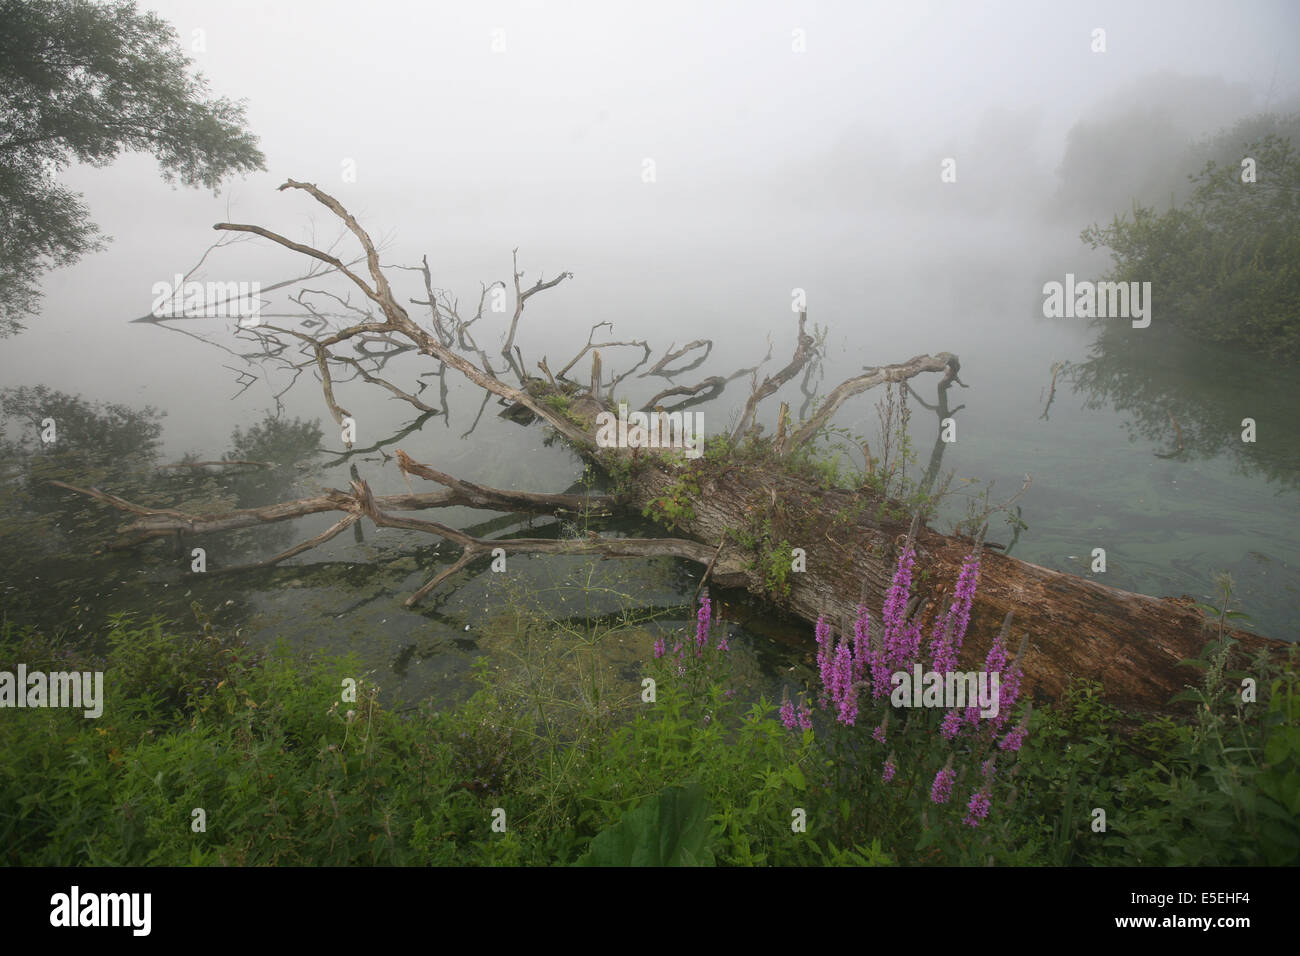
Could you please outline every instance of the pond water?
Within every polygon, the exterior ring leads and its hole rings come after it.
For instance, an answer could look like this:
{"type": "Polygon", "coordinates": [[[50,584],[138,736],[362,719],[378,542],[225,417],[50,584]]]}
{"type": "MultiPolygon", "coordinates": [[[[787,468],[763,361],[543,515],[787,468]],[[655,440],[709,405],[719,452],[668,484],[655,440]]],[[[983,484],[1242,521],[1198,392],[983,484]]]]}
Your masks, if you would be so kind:
{"type": "MultiPolygon", "coordinates": [[[[781,208],[700,210],[698,196],[652,209],[623,204],[616,223],[599,219],[599,197],[576,196],[558,239],[521,244],[521,269],[575,272],[575,278],[530,300],[518,341],[530,366],[543,356],[557,370],[582,346],[593,323],[614,322],[596,338],[647,339],[656,352],[706,336],[715,342],[707,362],[672,385],[755,365],[771,347],[770,373],[787,362],[794,343],[793,288],[807,290],[809,321],[827,329],[819,393],[862,369],[944,349],[960,355],[964,388],[951,389],[958,439],[942,451],[960,493],[993,480],[992,501],[1008,499],[1032,476],[1019,505],[1020,532],[995,518],[988,535],[1023,560],[1087,575],[1094,547],[1106,548],[1106,584],[1156,595],[1213,596],[1215,573],[1232,572],[1235,600],[1262,633],[1290,640],[1300,638],[1300,507],[1300,426],[1287,401],[1300,385],[1300,370],[1182,341],[1162,326],[1158,299],[1150,329],[1043,318],[1042,283],[1105,266],[1078,250],[1077,227],[952,216],[904,221],[781,208]],[[1257,442],[1241,441],[1241,420],[1256,420],[1257,442]]],[[[15,620],[91,633],[118,610],[186,618],[192,601],[257,644],[281,638],[304,649],[356,652],[389,696],[405,701],[457,693],[477,656],[505,653],[493,622],[511,593],[564,622],[652,618],[601,643],[603,657],[632,680],[659,627],[686,628],[700,569],[677,562],[515,556],[504,575],[481,565],[458,575],[412,610],[402,600],[455,560],[456,549],[425,534],[364,527],[277,566],[230,575],[185,576],[189,561],[163,543],[100,553],[124,517],[101,504],[31,481],[10,461],[0,535],[6,613],[15,620]]],[[[258,432],[287,379],[258,380],[243,392],[231,329],[190,324],[211,342],[129,320],[147,309],[149,284],[107,278],[96,290],[86,278],[121,266],[109,258],[54,277],[39,326],[4,345],[0,385],[46,386],[84,399],[166,411],[152,462],[131,457],[140,449],[65,430],[63,449],[80,447],[86,458],[39,455],[32,477],[96,486],[151,505],[214,511],[265,504],[347,486],[353,468],[381,495],[408,490],[390,457],[396,449],[455,476],[503,488],[558,492],[582,489],[582,463],[539,429],[500,419],[498,405],[448,371],[447,414],[420,418],[380,389],[357,382],[338,385],[339,399],[359,423],[355,449],[346,454],[309,366],[281,400],[280,427],[258,432]],[[275,469],[154,469],[187,455],[270,459],[275,469]],[[321,433],[291,424],[318,420],[321,433]]],[[[733,646],[768,683],[805,664],[812,635],[740,595],[720,594],[733,646]]],[[[464,302],[509,268],[509,250],[482,225],[462,244],[400,242],[385,262],[451,261],[434,284],[454,287],[464,302]]],[[[203,539],[209,569],[257,561],[325,531],[337,516],[323,515],[203,539]]],[[[485,536],[566,533],[555,521],[449,508],[426,516],[485,536]]],[[[702,409],[708,435],[728,428],[748,395],[747,377],[702,409]]],[[[878,445],[874,392],[850,401],[835,421],[878,445]]],[[[293,260],[241,246],[242,268],[265,282],[295,274],[293,260]]],[[[940,430],[937,417],[913,401],[911,430],[923,469],[940,430]]],[[[635,402],[666,386],[662,378],[631,379],[622,388],[635,402]]],[[[387,370],[407,384],[430,366],[402,355],[387,370]]],[[[765,404],[769,429],[779,400],[806,408],[795,382],[765,404]]],[[[421,296],[418,272],[393,272],[403,298],[421,296]]],[[[507,322],[489,313],[479,340],[490,351],[507,322]]],[[[5,437],[32,441],[37,424],[14,418],[5,437]]],[[[963,497],[946,504],[939,529],[966,514],[963,497]]],[[[919,397],[933,403],[935,375],[913,381],[919,397]]],[[[627,522],[600,527],[630,534],[654,532],[650,525],[627,522]]],[[[605,349],[606,371],[638,350],[605,349]]],[[[423,398],[437,405],[438,381],[426,376],[423,398]]],[[[177,271],[169,261],[151,268],[163,277],[177,271]]],[[[412,477],[412,490],[438,490],[412,477]]]]}

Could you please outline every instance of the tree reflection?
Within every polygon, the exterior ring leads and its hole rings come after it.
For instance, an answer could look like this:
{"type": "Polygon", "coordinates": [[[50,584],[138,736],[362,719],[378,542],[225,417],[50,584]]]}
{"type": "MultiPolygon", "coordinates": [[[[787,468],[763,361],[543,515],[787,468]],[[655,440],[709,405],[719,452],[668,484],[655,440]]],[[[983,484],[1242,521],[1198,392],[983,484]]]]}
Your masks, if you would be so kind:
{"type": "Polygon", "coordinates": [[[1232,457],[1244,474],[1262,473],[1268,480],[1293,488],[1300,484],[1300,425],[1290,407],[1300,376],[1294,368],[1267,365],[1253,358],[1197,344],[1170,330],[1113,325],[1103,328],[1087,360],[1067,365],[1063,376],[1086,398],[1085,407],[1093,410],[1110,406],[1127,417],[1123,424],[1132,442],[1140,439],[1158,446],[1152,454],[1176,460],[1208,459],[1220,456],[1232,457]],[[1256,442],[1244,442],[1242,420],[1250,417],[1256,422],[1256,442]]]}

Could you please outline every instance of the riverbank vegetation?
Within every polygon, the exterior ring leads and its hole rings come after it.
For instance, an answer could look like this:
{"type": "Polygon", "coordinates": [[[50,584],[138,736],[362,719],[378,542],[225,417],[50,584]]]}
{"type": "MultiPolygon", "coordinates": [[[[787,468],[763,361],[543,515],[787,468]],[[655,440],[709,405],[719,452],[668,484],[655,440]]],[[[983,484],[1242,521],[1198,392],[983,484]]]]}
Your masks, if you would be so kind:
{"type": "MultiPolygon", "coordinates": [[[[946,714],[896,710],[882,728],[868,712],[881,702],[865,691],[862,709],[846,722],[844,670],[873,660],[863,649],[897,647],[898,594],[883,616],[863,616],[879,633],[852,636],[833,648],[827,627],[818,628],[821,681],[787,689],[784,703],[743,693],[726,632],[703,600],[694,628],[662,634],[633,674],[600,665],[599,643],[627,638],[641,623],[625,616],[575,628],[514,596],[490,625],[502,653],[478,667],[475,692],[451,707],[430,700],[409,708],[387,706],[354,658],[295,655],[284,645],[257,652],[215,629],[196,608],[195,624],[114,619],[101,647],[6,624],[0,637],[0,669],[103,670],[107,704],[98,720],[69,709],[11,709],[0,722],[0,842],[7,865],[397,864],[424,865],[683,863],[734,865],[1113,864],[1279,864],[1300,862],[1300,709],[1295,654],[1235,672],[1228,664],[1232,643],[1208,629],[1206,653],[1188,666],[1190,704],[1159,717],[1127,715],[1106,704],[1099,684],[1077,682],[1062,699],[1004,713],[996,737],[934,731],[946,714]],[[1255,680],[1256,700],[1243,700],[1242,679],[1255,680]]],[[[958,582],[955,618],[973,581],[958,582]]]]}

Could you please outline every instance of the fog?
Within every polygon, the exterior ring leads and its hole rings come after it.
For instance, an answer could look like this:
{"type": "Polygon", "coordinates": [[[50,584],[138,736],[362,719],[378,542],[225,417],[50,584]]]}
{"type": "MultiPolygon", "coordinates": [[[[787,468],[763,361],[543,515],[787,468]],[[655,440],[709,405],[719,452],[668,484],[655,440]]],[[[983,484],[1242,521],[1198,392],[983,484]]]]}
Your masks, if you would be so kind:
{"type": "MultiPolygon", "coordinates": [[[[1032,420],[1053,360],[1082,355],[1092,336],[1085,323],[1042,318],[1042,283],[1104,270],[1108,256],[1081,243],[1079,231],[1142,202],[1161,207],[1185,194],[1191,144],[1260,111],[1288,112],[1300,105],[1300,9],[1293,3],[904,4],[900,5],[747,3],[571,4],[278,2],[147,3],[173,26],[215,95],[247,99],[249,128],[260,137],[269,171],[229,182],[217,195],[167,186],[150,156],[128,155],[108,167],[63,170],[113,243],[47,279],[42,314],[1,347],[3,385],[43,383],[90,399],[164,408],[168,452],[220,451],[234,426],[259,420],[280,383],[261,381],[242,393],[228,356],[194,339],[131,321],[149,311],[152,285],[194,268],[225,221],[259,224],[296,240],[325,246],[339,235],[338,221],[301,191],[276,191],[287,178],[315,183],[338,198],[382,244],[386,265],[415,265],[427,253],[437,286],[476,300],[481,283],[509,278],[512,248],[528,283],[571,270],[574,280],[530,300],[518,337],[530,366],[545,355],[556,369],[581,346],[594,322],[612,321],[616,338],[648,338],[657,351],[707,334],[718,343],[703,374],[726,373],[771,354],[782,363],[794,344],[793,290],[806,291],[809,321],[830,329],[824,380],[831,385],[859,368],[944,350],[960,354],[972,408],[962,426],[981,463],[1013,482],[1033,466],[1032,448],[1016,449],[1019,408],[1032,420]],[[940,177],[950,159],[955,182],[940,177]]],[[[195,279],[270,283],[303,273],[303,259],[257,238],[213,252],[195,279]]],[[[285,400],[288,413],[329,420],[318,387],[304,378],[285,400]]],[[[390,272],[403,300],[422,293],[417,273],[390,272]]],[[[480,339],[487,346],[504,334],[507,317],[488,315],[480,339]]],[[[440,460],[458,456],[457,429],[437,432],[440,460]]],[[[209,320],[200,332],[219,343],[226,332],[209,320]]]]}

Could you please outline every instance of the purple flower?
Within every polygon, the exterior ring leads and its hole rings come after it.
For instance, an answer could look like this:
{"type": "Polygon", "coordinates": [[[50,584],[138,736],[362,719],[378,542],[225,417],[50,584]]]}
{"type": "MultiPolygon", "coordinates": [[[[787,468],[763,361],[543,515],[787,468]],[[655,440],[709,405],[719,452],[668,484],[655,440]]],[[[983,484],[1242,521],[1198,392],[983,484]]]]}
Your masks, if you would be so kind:
{"type": "Polygon", "coordinates": [[[936,619],[931,648],[933,659],[933,669],[944,674],[956,668],[958,654],[969,623],[971,607],[978,582],[980,562],[978,553],[973,553],[965,559],[955,587],[953,599],[946,614],[936,619]]]}
{"type": "Polygon", "coordinates": [[[869,652],[870,656],[868,660],[872,681],[872,693],[873,699],[878,700],[882,697],[888,696],[891,690],[891,681],[892,671],[882,653],[874,649],[869,652]]]}
{"type": "Polygon", "coordinates": [[[891,754],[890,758],[886,760],[883,769],[882,776],[882,780],[885,784],[891,782],[894,777],[896,772],[896,768],[893,755],[891,754]]]}
{"type": "Polygon", "coordinates": [[[920,620],[913,620],[900,630],[895,643],[896,666],[902,669],[907,669],[915,662],[920,661],[920,649],[923,637],[920,620]]]}
{"type": "Polygon", "coordinates": [[[999,631],[990,647],[986,658],[984,670],[987,674],[1000,673],[1005,670],[1007,661],[1006,652],[1003,640],[1003,632],[999,631]]]}
{"type": "Polygon", "coordinates": [[[1016,752],[1020,749],[1027,734],[1027,720],[1024,720],[1005,736],[999,744],[999,748],[1006,751],[1016,752]]]}
{"type": "Polygon", "coordinates": [[[832,685],[830,689],[832,699],[839,707],[838,720],[843,724],[850,726],[854,725],[858,709],[857,699],[858,695],[852,679],[853,663],[848,642],[841,642],[836,649],[832,665],[832,685]]]}
{"type": "Polygon", "coordinates": [[[947,740],[951,740],[955,738],[960,730],[962,719],[962,712],[954,708],[948,712],[943,721],[941,727],[941,734],[947,740]]]}
{"type": "Polygon", "coordinates": [[[875,742],[883,744],[886,743],[886,730],[884,724],[880,724],[872,731],[872,738],[875,742]]]}
{"type": "Polygon", "coordinates": [[[932,786],[931,795],[932,802],[939,804],[947,803],[950,797],[952,788],[955,781],[955,773],[949,766],[945,766],[936,776],[932,786]]]}
{"type": "Polygon", "coordinates": [[[780,719],[783,725],[788,729],[793,729],[797,723],[797,717],[793,703],[788,696],[784,696],[779,712],[780,719]]]}
{"type": "Polygon", "coordinates": [[[697,651],[701,651],[707,642],[708,632],[711,619],[711,601],[706,589],[701,596],[700,606],[697,615],[697,624],[696,639],[697,651]]]}
{"type": "Polygon", "coordinates": [[[995,731],[1000,731],[1007,721],[1019,696],[1022,674],[1019,664],[1013,664],[1009,671],[1005,671],[1000,675],[999,694],[999,709],[998,714],[992,721],[995,731]]]}
{"type": "Polygon", "coordinates": [[[783,694],[783,699],[779,714],[782,724],[789,729],[812,729],[811,711],[805,703],[801,701],[797,708],[787,695],[783,694]]]}
{"type": "Polygon", "coordinates": [[[724,652],[729,651],[729,645],[727,640],[727,636],[724,630],[719,639],[717,649],[724,652]]]}
{"type": "Polygon", "coordinates": [[[968,804],[968,812],[964,822],[968,827],[978,827],[981,821],[986,818],[990,808],[990,796],[987,790],[982,789],[973,793],[968,804]]]}
{"type": "Polygon", "coordinates": [[[663,637],[656,638],[654,645],[654,655],[655,659],[658,659],[665,655],[665,643],[663,637]]]}
{"type": "Polygon", "coordinates": [[[882,622],[887,634],[896,629],[901,622],[909,599],[911,573],[914,561],[914,550],[909,547],[900,556],[896,571],[886,596],[882,611],[882,622]]]}
{"type": "Polygon", "coordinates": [[[816,656],[819,669],[819,674],[823,688],[830,689],[832,682],[831,665],[832,651],[829,638],[830,626],[823,616],[819,616],[815,629],[817,652],[816,656]]]}
{"type": "Polygon", "coordinates": [[[912,662],[906,655],[906,648],[911,643],[909,631],[916,630],[919,643],[919,623],[909,627],[904,619],[910,595],[911,574],[914,562],[914,550],[909,547],[900,556],[897,568],[882,609],[883,648],[887,664],[892,668],[901,668],[912,662]]]}

